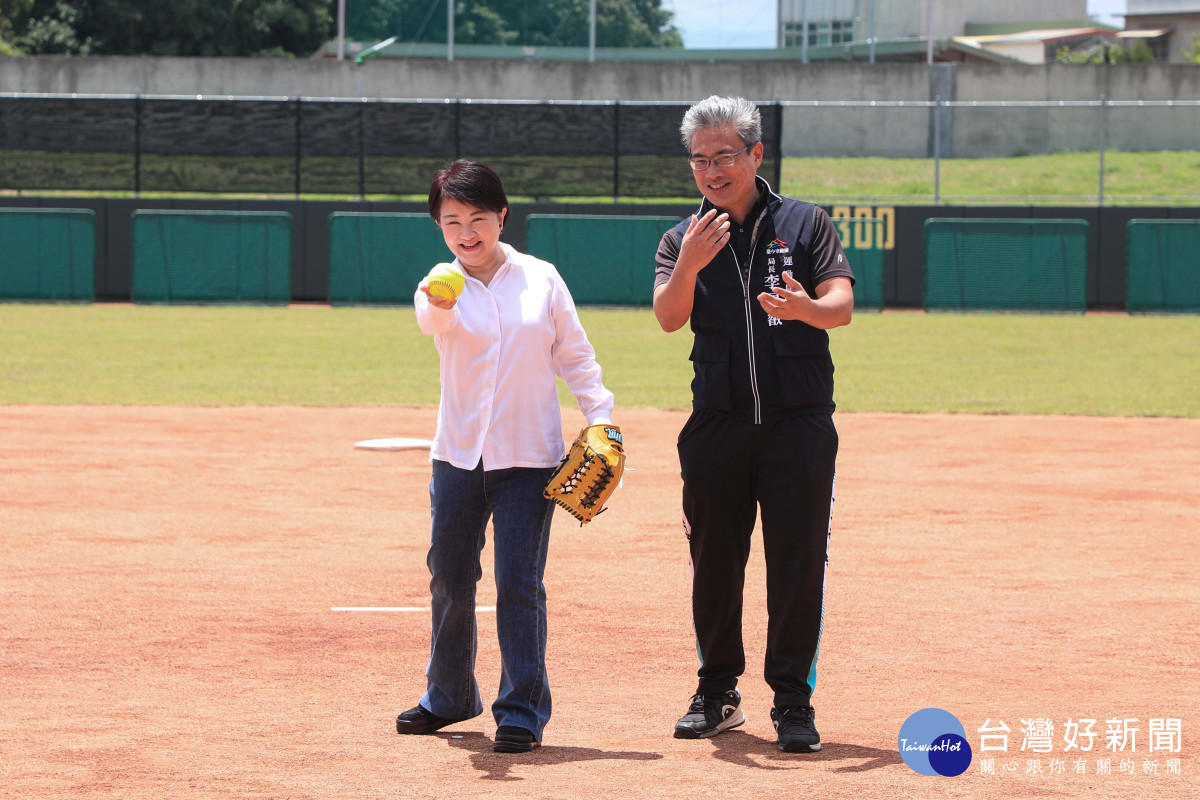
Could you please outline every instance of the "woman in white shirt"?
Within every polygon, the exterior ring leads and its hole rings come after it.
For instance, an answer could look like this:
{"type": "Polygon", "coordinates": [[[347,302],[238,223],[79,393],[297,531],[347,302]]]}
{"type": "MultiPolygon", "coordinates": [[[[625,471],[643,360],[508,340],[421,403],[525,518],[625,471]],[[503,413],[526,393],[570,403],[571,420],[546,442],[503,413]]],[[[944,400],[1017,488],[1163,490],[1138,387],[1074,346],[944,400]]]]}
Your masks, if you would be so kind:
{"type": "Polygon", "coordinates": [[[476,644],[475,596],[488,519],[493,521],[498,634],[502,663],[499,693],[491,708],[497,724],[495,752],[528,752],[539,745],[552,708],[546,673],[547,610],[543,580],[554,504],[542,495],[544,485],[565,454],[555,377],[564,379],[589,424],[610,424],[614,404],[564,281],[551,264],[519,252],[499,240],[509,209],[500,177],[484,164],[461,159],[437,174],[430,187],[429,210],[466,278],[464,291],[454,301],[430,296],[424,280],[413,297],[419,329],[433,336],[440,359],[441,394],[437,427],[431,450],[431,544],[427,559],[432,578],[432,649],[427,671],[427,691],[416,706],[397,717],[398,733],[427,734],[483,712],[474,671],[476,644]]]}

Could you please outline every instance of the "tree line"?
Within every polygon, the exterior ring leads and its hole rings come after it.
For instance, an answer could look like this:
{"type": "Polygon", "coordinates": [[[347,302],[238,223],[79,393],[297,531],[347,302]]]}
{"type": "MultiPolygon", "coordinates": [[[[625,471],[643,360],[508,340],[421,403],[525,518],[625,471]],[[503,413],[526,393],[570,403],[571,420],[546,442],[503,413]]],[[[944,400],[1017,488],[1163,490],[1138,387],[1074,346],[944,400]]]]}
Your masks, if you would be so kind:
{"type": "MultiPolygon", "coordinates": [[[[0,55],[118,55],[308,57],[336,35],[337,0],[0,0],[0,55]]],[[[526,46],[588,46],[589,0],[346,0],[346,35],[349,40],[373,43],[395,36],[401,42],[446,42],[447,33],[446,2],[455,2],[455,43],[526,46]]],[[[597,0],[596,41],[600,47],[682,47],[682,40],[661,0],[597,0]]]]}

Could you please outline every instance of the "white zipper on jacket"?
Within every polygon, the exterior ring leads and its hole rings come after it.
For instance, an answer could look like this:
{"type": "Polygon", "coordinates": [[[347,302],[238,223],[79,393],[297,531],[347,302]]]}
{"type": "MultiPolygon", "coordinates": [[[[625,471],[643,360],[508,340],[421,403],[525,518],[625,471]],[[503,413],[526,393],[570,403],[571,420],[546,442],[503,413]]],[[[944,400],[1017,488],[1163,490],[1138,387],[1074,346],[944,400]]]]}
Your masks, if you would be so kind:
{"type": "MultiPolygon", "coordinates": [[[[730,250],[743,290],[751,387],[754,404],[754,424],[762,424],[761,399],[757,384],[756,367],[749,288],[749,283],[753,260],[759,233],[759,226],[768,213],[774,194],[767,185],[767,192],[769,196],[766,205],[755,222],[752,234],[749,263],[743,275],[736,252],[730,242],[726,245],[730,250]]],[[[698,216],[704,214],[704,206],[702,202],[698,216]]]]}
{"type": "Polygon", "coordinates": [[[761,425],[761,402],[756,380],[756,362],[754,348],[754,339],[751,318],[751,311],[749,291],[749,269],[753,261],[753,248],[754,242],[752,241],[749,264],[747,270],[743,273],[735,251],[731,244],[726,244],[730,249],[743,289],[750,376],[750,382],[754,403],[753,423],[761,425]]]}
{"type": "Polygon", "coordinates": [[[743,288],[745,316],[750,373],[750,382],[754,404],[754,424],[762,424],[761,399],[757,383],[757,373],[752,322],[752,311],[749,285],[756,245],[758,240],[759,226],[769,210],[769,205],[764,208],[759,217],[755,222],[752,235],[749,260],[746,270],[742,271],[737,255],[731,243],[726,243],[729,248],[743,288]]]}

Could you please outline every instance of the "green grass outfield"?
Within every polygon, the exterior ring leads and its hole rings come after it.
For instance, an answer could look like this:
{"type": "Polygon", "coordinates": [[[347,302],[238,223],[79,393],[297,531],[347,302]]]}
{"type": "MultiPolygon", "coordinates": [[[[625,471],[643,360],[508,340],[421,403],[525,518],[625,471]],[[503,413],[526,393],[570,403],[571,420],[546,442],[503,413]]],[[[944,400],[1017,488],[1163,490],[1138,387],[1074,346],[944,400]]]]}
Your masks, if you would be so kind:
{"type": "MultiPolygon", "coordinates": [[[[438,362],[431,338],[419,334],[411,308],[81,306],[0,304],[0,404],[293,405],[318,406],[437,404],[438,362]]],[[[1007,413],[1200,417],[1200,316],[949,314],[860,313],[849,327],[832,331],[840,411],[1007,413]]],[[[690,332],[662,333],[648,309],[584,309],[580,312],[619,406],[684,408],[690,404],[690,332]]]]}
{"type": "MultiPolygon", "coordinates": [[[[132,155],[44,153],[29,151],[0,151],[0,186],[59,187],[68,175],[74,183],[71,190],[37,191],[42,195],[208,199],[266,197],[293,198],[295,158],[181,157],[143,157],[143,193],[114,191],[113,185],[134,186],[132,155]],[[263,194],[265,186],[284,187],[285,194],[263,194]],[[220,193],[200,193],[204,187],[220,193]]],[[[1093,151],[975,159],[942,159],[938,187],[942,202],[1035,203],[1095,203],[1099,189],[1100,153],[1093,151]]],[[[854,202],[932,203],[935,192],[935,165],[933,159],[897,158],[788,158],[782,160],[781,193],[828,204],[854,202]]],[[[1193,204],[1200,201],[1200,150],[1124,152],[1111,149],[1105,152],[1105,202],[1118,205],[1152,203],[1193,204]]],[[[611,196],[611,157],[550,157],[542,159],[521,157],[487,159],[509,183],[511,202],[535,199],[593,203],[611,196]]],[[[368,165],[367,199],[424,201],[428,176],[443,164],[436,160],[374,157],[368,165]],[[396,195],[388,192],[409,191],[417,193],[396,195]]],[[[303,199],[355,200],[358,170],[358,159],[306,158],[302,170],[303,199]]],[[[662,186],[663,158],[623,157],[621,181],[625,194],[662,186]]],[[[680,197],[621,196],[618,200],[631,203],[692,202],[696,196],[691,173],[681,154],[669,179],[683,192],[680,197]]]]}
{"type": "MultiPolygon", "coordinates": [[[[1090,152],[1020,156],[989,159],[942,159],[939,189],[942,203],[953,203],[960,199],[1001,203],[1076,202],[1095,202],[1099,189],[1099,153],[1090,152]]],[[[932,159],[840,158],[788,158],[783,161],[781,181],[783,194],[795,197],[833,201],[848,197],[887,198],[900,203],[929,203],[935,192],[935,167],[932,159]]],[[[1195,201],[1200,195],[1200,151],[1126,153],[1112,150],[1106,152],[1104,189],[1106,202],[1113,205],[1162,202],[1169,197],[1172,204],[1195,201]]]]}

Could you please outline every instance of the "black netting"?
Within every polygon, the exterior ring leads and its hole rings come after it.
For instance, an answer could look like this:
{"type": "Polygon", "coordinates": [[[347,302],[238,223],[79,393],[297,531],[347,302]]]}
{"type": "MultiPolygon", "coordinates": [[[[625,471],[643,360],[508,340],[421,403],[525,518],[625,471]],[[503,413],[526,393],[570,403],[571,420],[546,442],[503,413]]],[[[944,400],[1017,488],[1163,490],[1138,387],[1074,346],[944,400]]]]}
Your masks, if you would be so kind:
{"type": "Polygon", "coordinates": [[[125,99],[0,98],[0,139],[5,149],[24,150],[42,150],[52,152],[104,152],[134,154],[135,100],[125,99]]]}
{"type": "Polygon", "coordinates": [[[664,106],[626,105],[618,108],[618,130],[620,155],[619,194],[625,196],[691,197],[697,194],[694,178],[686,160],[687,152],[680,139],[679,127],[687,105],[664,106]]]}
{"type": "Polygon", "coordinates": [[[0,98],[0,188],[27,190],[135,190],[136,138],[135,100],[130,99],[18,98],[0,98]]]}
{"type": "Polygon", "coordinates": [[[614,111],[612,105],[462,103],[459,108],[458,152],[462,157],[473,158],[489,164],[502,176],[508,193],[518,196],[611,196],[614,184],[614,111]]]}
{"type": "Polygon", "coordinates": [[[302,104],[299,129],[300,141],[300,192],[330,194],[362,194],[360,156],[363,121],[363,103],[343,102],[311,102],[302,104]]]}
{"type": "Polygon", "coordinates": [[[296,191],[297,135],[301,103],[282,101],[198,100],[146,99],[141,102],[141,190],[157,191],[291,193],[296,191]]]}
{"type": "Polygon", "coordinates": [[[366,194],[425,195],[434,174],[455,158],[456,103],[418,103],[384,102],[364,104],[363,118],[364,181],[366,194]]]}
{"type": "MultiPolygon", "coordinates": [[[[495,167],[514,197],[692,197],[698,194],[677,132],[685,104],[656,105],[600,103],[238,100],[234,99],[93,99],[0,97],[0,189],[74,189],[287,194],[382,195],[424,195],[434,173],[457,157],[475,158],[495,167]]],[[[777,184],[779,107],[763,106],[765,158],[761,174],[777,184]]]]}

